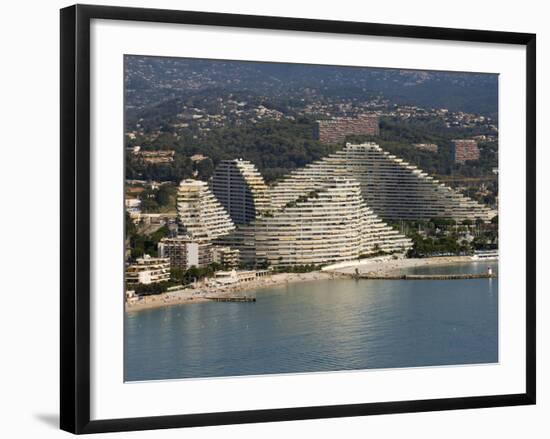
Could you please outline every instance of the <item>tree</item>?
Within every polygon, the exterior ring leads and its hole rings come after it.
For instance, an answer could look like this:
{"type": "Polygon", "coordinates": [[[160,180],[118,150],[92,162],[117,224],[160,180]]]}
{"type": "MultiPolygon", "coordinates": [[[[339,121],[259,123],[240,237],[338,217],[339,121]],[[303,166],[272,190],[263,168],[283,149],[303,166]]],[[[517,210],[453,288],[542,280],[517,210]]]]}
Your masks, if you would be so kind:
{"type": "Polygon", "coordinates": [[[128,212],[126,210],[125,213],[125,225],[126,237],[127,239],[131,236],[136,233],[136,227],[128,212]]]}
{"type": "Polygon", "coordinates": [[[164,226],[159,229],[150,235],[141,235],[136,232],[129,236],[131,251],[131,257],[134,259],[141,257],[146,254],[156,257],[157,253],[158,242],[164,237],[169,236],[169,231],[168,227],[164,226]]]}
{"type": "Polygon", "coordinates": [[[170,277],[172,281],[179,283],[183,283],[185,278],[184,277],[185,273],[183,269],[179,268],[171,268],[170,271],[170,277]]]}
{"type": "Polygon", "coordinates": [[[156,193],[156,202],[161,206],[167,206],[170,202],[170,197],[171,193],[170,188],[168,184],[162,184],[156,193]]]}
{"type": "Polygon", "coordinates": [[[196,169],[198,173],[198,178],[204,181],[206,181],[212,177],[214,170],[214,164],[211,158],[206,158],[203,160],[199,161],[196,165],[196,169]]]}
{"type": "Polygon", "coordinates": [[[158,212],[159,208],[159,204],[157,202],[154,198],[142,198],[141,201],[140,207],[141,211],[145,213],[158,212]]]}

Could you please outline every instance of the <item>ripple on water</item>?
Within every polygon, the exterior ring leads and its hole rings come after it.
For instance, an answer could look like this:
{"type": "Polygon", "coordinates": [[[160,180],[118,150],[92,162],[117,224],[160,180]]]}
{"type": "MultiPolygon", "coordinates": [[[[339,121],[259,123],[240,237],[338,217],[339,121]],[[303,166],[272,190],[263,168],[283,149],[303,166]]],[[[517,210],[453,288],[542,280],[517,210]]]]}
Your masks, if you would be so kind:
{"type": "MultiPolygon", "coordinates": [[[[258,292],[256,303],[213,303],[209,302],[152,309],[125,315],[125,380],[139,380],[248,375],[438,365],[498,362],[498,279],[482,279],[438,281],[360,280],[339,279],[296,283],[281,287],[265,288],[258,292]]],[[[470,270],[481,269],[479,264],[470,264],[470,270]]]]}

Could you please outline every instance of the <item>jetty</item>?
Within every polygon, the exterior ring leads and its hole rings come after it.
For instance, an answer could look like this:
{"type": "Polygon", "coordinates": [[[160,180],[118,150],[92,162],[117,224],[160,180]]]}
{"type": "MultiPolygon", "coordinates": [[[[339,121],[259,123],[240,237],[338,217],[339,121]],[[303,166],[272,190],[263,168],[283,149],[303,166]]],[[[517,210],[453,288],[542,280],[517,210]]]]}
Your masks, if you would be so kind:
{"type": "Polygon", "coordinates": [[[386,280],[448,280],[471,279],[497,278],[499,274],[493,273],[461,274],[429,274],[425,275],[407,274],[400,275],[382,274],[356,274],[352,275],[354,278],[359,279],[386,280]]]}
{"type": "Polygon", "coordinates": [[[256,302],[256,298],[255,297],[243,296],[206,296],[205,299],[206,299],[218,302],[256,302]]]}

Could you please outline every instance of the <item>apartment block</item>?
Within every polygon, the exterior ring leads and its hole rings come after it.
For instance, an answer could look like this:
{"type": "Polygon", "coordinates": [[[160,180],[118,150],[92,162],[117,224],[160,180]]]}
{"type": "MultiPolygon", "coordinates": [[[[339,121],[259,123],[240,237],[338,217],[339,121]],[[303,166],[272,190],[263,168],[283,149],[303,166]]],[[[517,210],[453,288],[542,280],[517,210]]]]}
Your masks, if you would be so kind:
{"type": "Polygon", "coordinates": [[[167,258],[155,258],[145,254],[142,258],[138,258],[135,263],[129,265],[126,270],[126,284],[129,286],[139,284],[149,284],[162,282],[170,280],[170,260],[167,258]]]}
{"type": "Polygon", "coordinates": [[[480,157],[480,152],[478,146],[477,141],[473,139],[457,139],[452,141],[452,150],[454,162],[462,164],[467,161],[474,160],[478,160],[480,157]]]}
{"type": "Polygon", "coordinates": [[[212,246],[211,251],[211,257],[212,261],[221,265],[228,268],[238,268],[240,261],[240,251],[237,249],[233,249],[229,247],[217,246],[212,246]]]}
{"type": "Polygon", "coordinates": [[[372,114],[361,114],[356,117],[346,117],[336,118],[329,120],[321,120],[317,121],[314,131],[314,138],[323,143],[343,143],[348,135],[379,135],[379,116],[372,114]]]}
{"type": "Polygon", "coordinates": [[[339,177],[317,178],[315,186],[306,193],[294,198],[269,215],[257,218],[248,225],[239,226],[235,232],[223,238],[227,242],[234,248],[239,248],[242,261],[253,263],[267,262],[270,266],[319,265],[354,260],[363,255],[367,255],[382,251],[389,253],[404,252],[411,247],[411,241],[383,222],[368,208],[362,196],[360,184],[353,178],[339,177]]]}
{"type": "Polygon", "coordinates": [[[186,236],[178,236],[163,238],[158,244],[158,253],[160,257],[169,259],[171,268],[177,268],[185,271],[192,267],[204,267],[211,263],[211,243],[207,240],[193,240],[186,236]]]}
{"type": "Polygon", "coordinates": [[[270,189],[271,204],[275,208],[280,208],[313,190],[317,187],[320,178],[348,176],[356,179],[360,184],[363,197],[369,208],[378,216],[385,220],[428,220],[432,218],[451,218],[457,221],[479,218],[487,222],[496,215],[495,211],[475,201],[444,185],[415,166],[385,151],[374,142],[359,144],[347,143],[344,148],[320,160],[314,162],[293,172],[270,189]]]}

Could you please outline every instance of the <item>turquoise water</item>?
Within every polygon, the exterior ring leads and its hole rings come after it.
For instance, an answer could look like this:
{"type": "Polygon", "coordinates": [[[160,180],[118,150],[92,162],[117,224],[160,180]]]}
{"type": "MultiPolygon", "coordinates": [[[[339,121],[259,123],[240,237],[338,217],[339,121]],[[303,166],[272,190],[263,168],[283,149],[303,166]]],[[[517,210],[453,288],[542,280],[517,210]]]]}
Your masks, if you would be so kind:
{"type": "MultiPolygon", "coordinates": [[[[329,371],[361,369],[486,363],[498,362],[498,279],[440,280],[359,280],[346,279],[298,283],[258,290],[256,303],[237,303],[209,302],[125,313],[125,377],[126,381],[329,371]]],[[[409,269],[409,273],[426,274],[486,271],[490,264],[496,270],[496,263],[481,263],[409,269]]]]}

